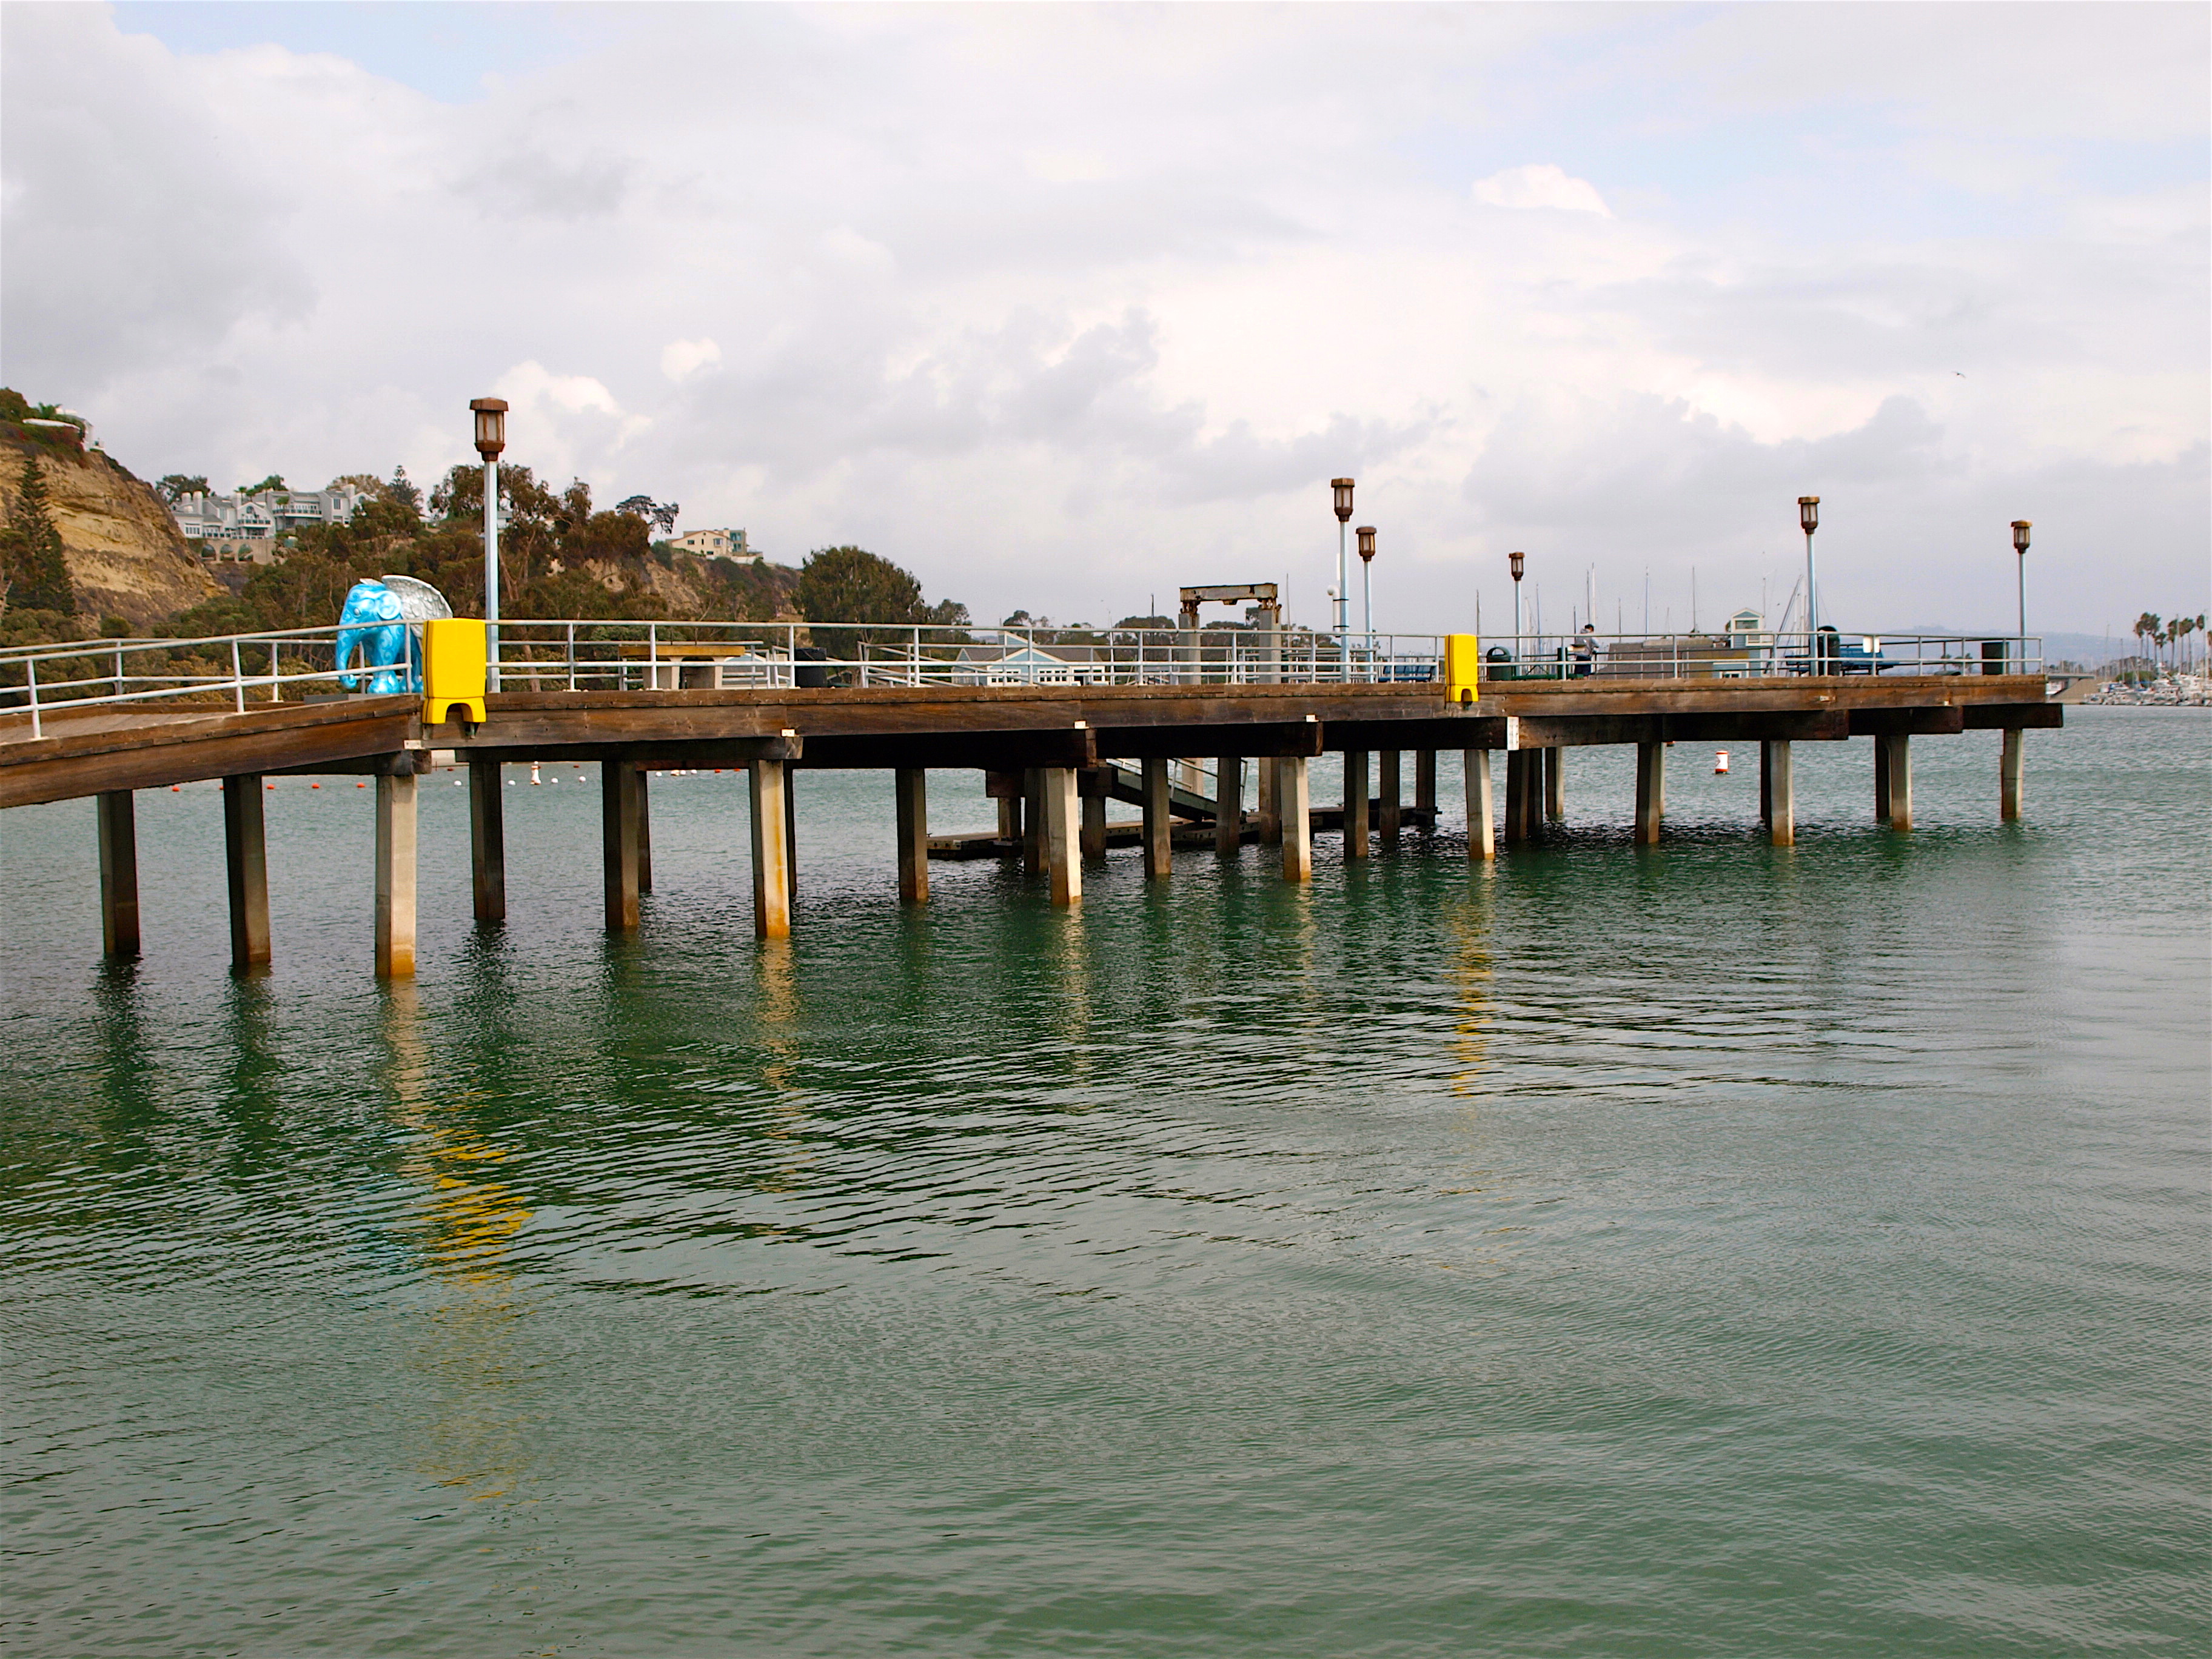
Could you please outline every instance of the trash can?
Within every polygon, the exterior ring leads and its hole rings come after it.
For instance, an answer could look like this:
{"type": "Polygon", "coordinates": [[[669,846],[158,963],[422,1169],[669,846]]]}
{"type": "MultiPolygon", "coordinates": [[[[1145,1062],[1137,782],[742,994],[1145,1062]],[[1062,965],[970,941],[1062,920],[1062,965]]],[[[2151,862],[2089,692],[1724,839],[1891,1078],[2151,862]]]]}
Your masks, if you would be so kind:
{"type": "Polygon", "coordinates": [[[800,689],[827,689],[830,684],[829,670],[824,665],[828,654],[825,649],[813,647],[795,647],[793,653],[795,666],[794,684],[800,689]]]}
{"type": "Polygon", "coordinates": [[[2008,665],[2013,641],[2005,640],[1985,640],[1981,642],[1982,672],[1986,675],[2001,675],[2010,672],[2008,665]]]}

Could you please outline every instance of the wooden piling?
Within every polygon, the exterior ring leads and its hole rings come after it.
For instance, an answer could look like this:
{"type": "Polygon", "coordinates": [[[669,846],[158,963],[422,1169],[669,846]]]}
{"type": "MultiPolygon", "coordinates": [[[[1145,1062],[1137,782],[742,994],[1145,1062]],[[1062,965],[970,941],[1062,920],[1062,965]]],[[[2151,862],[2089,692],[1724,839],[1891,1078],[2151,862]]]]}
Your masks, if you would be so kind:
{"type": "Polygon", "coordinates": [[[1794,846],[1794,763],[1791,743],[1787,740],[1768,740],[1762,743],[1762,797],[1765,805],[1766,823],[1772,846],[1794,846]]]}
{"type": "Polygon", "coordinates": [[[1277,802],[1279,771],[1272,759],[1262,758],[1258,767],[1256,815],[1259,840],[1262,845],[1279,845],[1281,838],[1281,821],[1277,802]]]}
{"type": "MultiPolygon", "coordinates": [[[[263,778],[258,774],[225,778],[222,781],[232,963],[234,972],[248,973],[268,965],[272,957],[266,880],[263,778]]],[[[382,824],[381,793],[380,788],[379,829],[382,824]]]]}
{"type": "Polygon", "coordinates": [[[1474,749],[1462,752],[1468,823],[1468,853],[1470,860],[1490,860],[1496,857],[1494,813],[1490,751],[1486,749],[1474,749]]]}
{"type": "Polygon", "coordinates": [[[640,766],[635,769],[635,786],[636,793],[637,845],[636,855],[637,884],[641,895],[653,891],[653,873],[648,767],[640,766]]]}
{"type": "Polygon", "coordinates": [[[601,762],[604,908],[605,930],[619,934],[635,932],[640,924],[639,842],[640,792],[637,768],[625,761],[610,759],[601,762]]]}
{"type": "Polygon", "coordinates": [[[1303,756],[1279,758],[1273,765],[1277,778],[1276,795],[1281,829],[1281,870],[1285,880],[1302,883],[1311,879],[1312,864],[1309,762],[1303,756]]]}
{"type": "Polygon", "coordinates": [[[927,771],[919,768],[898,768],[894,773],[900,899],[906,902],[926,902],[929,893],[927,771]]]}
{"type": "Polygon", "coordinates": [[[1415,805],[1425,811],[1428,815],[1425,823],[1432,829],[1437,799],[1437,751],[1431,748],[1415,750],[1415,805]]]}
{"type": "Polygon", "coordinates": [[[1146,757],[1141,763],[1141,784],[1145,867],[1147,878],[1166,878],[1171,872],[1171,826],[1168,763],[1166,758],[1146,757]]]}
{"type": "Polygon", "coordinates": [[[1401,769],[1402,752],[1392,747],[1378,751],[1377,763],[1378,830],[1385,844],[1395,845],[1402,833],[1401,769]]]}
{"type": "Polygon", "coordinates": [[[1364,750],[1349,750],[1344,753],[1341,816],[1345,856],[1350,860],[1365,860],[1371,853],[1370,823],[1370,810],[1368,754],[1364,750]]]}
{"type": "Polygon", "coordinates": [[[96,797],[95,806],[104,956],[111,960],[130,960],[142,954],[137,869],[135,830],[135,797],[131,791],[104,792],[96,797]]]}
{"type": "Polygon", "coordinates": [[[1890,755],[1887,736],[1877,735],[1874,740],[1875,760],[1874,811],[1876,822],[1887,823],[1892,817],[1892,806],[1889,764],[1890,755]]]}
{"type": "Polygon", "coordinates": [[[497,762],[471,759],[468,765],[471,817],[471,885],[475,921],[483,926],[503,923],[506,915],[503,780],[501,768],[497,762]]]}
{"type": "Polygon", "coordinates": [[[750,812],[753,873],[754,923],[757,938],[779,939],[789,937],[793,879],[789,866],[788,763],[777,760],[757,760],[750,763],[750,812]]]}
{"type": "Polygon", "coordinates": [[[1054,768],[1042,771],[1047,861],[1052,903],[1057,906],[1073,906],[1081,902],[1082,880],[1078,835],[1078,779],[1074,769],[1054,768]]]}
{"type": "Polygon", "coordinates": [[[1888,823],[1893,830],[1906,831],[1913,828],[1910,737],[1904,733],[1893,733],[1880,739],[1887,753],[1888,823]]]}
{"type": "Polygon", "coordinates": [[[1529,801],[1532,793],[1532,758],[1537,750],[1515,750],[1507,751],[1506,800],[1504,812],[1504,840],[1508,845],[1518,845],[1529,838],[1530,824],[1529,801]]]}
{"type": "Polygon", "coordinates": [[[1565,817],[1564,747],[1553,746],[1542,750],[1545,778],[1544,801],[1544,814],[1547,820],[1554,823],[1563,822],[1565,817]]]}
{"type": "Polygon", "coordinates": [[[1241,849],[1243,828],[1243,757],[1227,754],[1216,757],[1215,836],[1217,852],[1234,854],[1241,849]]]}
{"type": "Polygon", "coordinates": [[[793,769],[787,763],[782,766],[782,804],[784,827],[781,859],[784,871],[787,908],[795,906],[799,893],[799,873],[796,857],[797,839],[795,775],[793,769]]]}
{"type": "Polygon", "coordinates": [[[1662,742],[1638,743],[1637,798],[1634,842],[1640,845],[1656,845],[1659,842],[1663,814],[1666,748],[1662,742]]]}
{"type": "Polygon", "coordinates": [[[2024,731],[2019,727],[2003,729],[2000,775],[2000,816],[2002,822],[2017,821],[2021,815],[2024,780],[2024,731]]]}
{"type": "Polygon", "coordinates": [[[1024,770],[1024,811],[1023,860],[1024,873],[1037,874],[1045,868],[1047,830],[1043,808],[1043,769],[1030,768],[1024,770]]]}
{"type": "Polygon", "coordinates": [[[394,775],[380,775],[375,779],[375,846],[374,921],[376,973],[380,978],[411,979],[416,972],[418,780],[411,770],[394,775]]]}
{"type": "Polygon", "coordinates": [[[1082,856],[1089,860],[1103,860],[1107,849],[1108,798],[1102,790],[1080,793],[1081,809],[1080,847],[1082,856]]]}

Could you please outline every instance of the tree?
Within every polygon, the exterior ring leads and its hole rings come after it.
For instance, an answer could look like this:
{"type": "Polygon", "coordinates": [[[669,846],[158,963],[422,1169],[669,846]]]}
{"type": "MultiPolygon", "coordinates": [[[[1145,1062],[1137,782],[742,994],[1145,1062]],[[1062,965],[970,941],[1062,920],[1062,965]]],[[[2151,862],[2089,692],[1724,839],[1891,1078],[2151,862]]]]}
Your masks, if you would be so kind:
{"type": "Polygon", "coordinates": [[[2148,656],[2150,639],[2156,635],[2161,625],[2161,620],[2156,614],[2147,612],[2139,614],[2131,631],[2138,640],[2142,653],[2148,656]]]}
{"type": "Polygon", "coordinates": [[[49,610],[68,615],[76,608],[62,538],[53,521],[43,471],[35,455],[26,455],[14,521],[0,536],[0,572],[8,579],[8,604],[12,610],[49,610]]]}
{"type": "Polygon", "coordinates": [[[240,485],[236,493],[242,495],[256,495],[267,491],[287,491],[289,487],[281,475],[271,474],[258,483],[240,485]]]}
{"type": "Polygon", "coordinates": [[[185,495],[211,493],[210,483],[204,475],[169,474],[163,477],[155,487],[165,501],[173,506],[185,495]]]}
{"type": "Polygon", "coordinates": [[[913,574],[892,562],[855,546],[844,545],[812,551],[801,567],[797,595],[799,609],[810,621],[899,624],[919,623],[927,618],[921,583],[913,574]]]}

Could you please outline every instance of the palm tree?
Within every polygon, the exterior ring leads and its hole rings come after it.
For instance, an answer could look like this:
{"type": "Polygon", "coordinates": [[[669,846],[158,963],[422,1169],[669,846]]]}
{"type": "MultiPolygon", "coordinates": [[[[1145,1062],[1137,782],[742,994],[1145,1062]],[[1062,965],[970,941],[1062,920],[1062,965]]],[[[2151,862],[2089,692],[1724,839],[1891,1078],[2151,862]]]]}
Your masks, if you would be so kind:
{"type": "Polygon", "coordinates": [[[2150,640],[2157,635],[2161,626],[2161,618],[2155,614],[2146,611],[2140,614],[2134,625],[2133,631],[2139,641],[2141,653],[2148,657],[2150,640]]]}

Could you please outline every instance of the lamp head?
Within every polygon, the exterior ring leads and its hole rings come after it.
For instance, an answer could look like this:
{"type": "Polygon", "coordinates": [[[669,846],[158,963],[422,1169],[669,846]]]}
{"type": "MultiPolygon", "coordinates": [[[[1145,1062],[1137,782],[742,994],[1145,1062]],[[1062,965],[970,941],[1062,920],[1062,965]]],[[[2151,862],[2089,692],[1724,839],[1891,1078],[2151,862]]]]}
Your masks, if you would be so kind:
{"type": "Polygon", "coordinates": [[[1809,537],[1817,528],[1820,498],[1815,495],[1798,498],[1802,531],[1809,537]]]}
{"type": "Polygon", "coordinates": [[[1525,554],[1517,550],[1510,553],[1509,556],[1510,568],[1512,580],[1517,584],[1523,579],[1525,554]]]}
{"type": "Polygon", "coordinates": [[[1349,477],[1332,479],[1334,511],[1341,524],[1347,523],[1352,515],[1354,480],[1349,477]]]}
{"type": "Polygon", "coordinates": [[[1362,560],[1371,563],[1376,553],[1376,529],[1371,526],[1361,526],[1355,531],[1358,555],[1362,560]]]}
{"type": "Polygon", "coordinates": [[[505,448],[505,416],[509,406],[505,400],[491,398],[480,398],[471,401],[470,406],[475,416],[474,444],[480,455],[488,462],[496,458],[505,448]]]}
{"type": "Polygon", "coordinates": [[[2030,544],[2031,521],[2024,520],[2012,521],[2013,544],[2016,551],[2024,555],[2030,544]]]}

